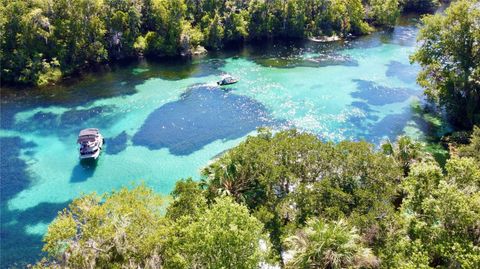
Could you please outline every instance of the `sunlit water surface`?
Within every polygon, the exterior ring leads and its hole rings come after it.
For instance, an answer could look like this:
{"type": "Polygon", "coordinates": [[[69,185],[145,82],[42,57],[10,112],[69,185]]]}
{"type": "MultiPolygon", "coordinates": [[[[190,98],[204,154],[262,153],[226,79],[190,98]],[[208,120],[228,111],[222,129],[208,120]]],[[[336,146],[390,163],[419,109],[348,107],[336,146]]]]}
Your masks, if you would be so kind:
{"type": "Polygon", "coordinates": [[[414,51],[417,29],[411,24],[396,27],[393,32],[384,32],[346,42],[327,44],[309,42],[256,46],[196,59],[191,62],[143,63],[115,68],[112,72],[93,74],[72,85],[32,91],[3,91],[1,109],[1,254],[2,268],[17,262],[32,262],[40,255],[41,239],[48,224],[61,209],[80,194],[94,192],[102,193],[143,181],[161,194],[168,194],[178,179],[188,177],[199,178],[199,170],[217,155],[239,143],[261,126],[269,126],[277,130],[293,127],[316,134],[324,140],[337,141],[345,139],[370,141],[377,144],[387,138],[393,139],[403,133],[422,138],[424,129],[423,124],[412,109],[412,104],[420,101],[422,93],[415,81],[419,66],[409,64],[409,55],[414,51]],[[106,146],[97,164],[81,165],[78,158],[76,140],[79,130],[87,127],[98,127],[106,138],[106,146]],[[225,73],[240,78],[240,83],[219,89],[215,82],[225,73]]]}

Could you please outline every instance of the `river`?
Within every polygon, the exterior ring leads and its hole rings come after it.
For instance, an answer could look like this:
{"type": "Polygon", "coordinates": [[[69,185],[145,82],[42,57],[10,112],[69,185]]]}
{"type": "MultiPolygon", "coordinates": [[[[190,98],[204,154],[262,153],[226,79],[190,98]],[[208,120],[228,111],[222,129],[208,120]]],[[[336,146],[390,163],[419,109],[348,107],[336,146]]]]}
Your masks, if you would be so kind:
{"type": "Polygon", "coordinates": [[[261,126],[268,126],[274,129],[295,128],[314,133],[326,141],[355,140],[366,140],[376,144],[405,133],[420,139],[424,138],[427,125],[416,113],[416,108],[422,99],[422,89],[415,83],[419,67],[409,63],[409,55],[415,50],[417,30],[415,19],[399,25],[393,31],[381,32],[355,39],[326,44],[310,41],[269,43],[214,53],[187,61],[165,60],[160,63],[143,61],[133,64],[112,67],[112,71],[89,74],[76,82],[37,90],[2,90],[1,109],[1,254],[2,268],[16,263],[32,262],[39,257],[42,237],[57,212],[82,193],[96,192],[101,193],[143,182],[162,194],[169,194],[178,178],[199,178],[199,170],[214,157],[239,143],[261,126]],[[87,127],[98,127],[106,138],[106,146],[97,164],[83,165],[79,163],[76,141],[79,130],[87,127]],[[223,74],[233,75],[241,80],[236,84],[221,88],[215,85],[223,74]]]}

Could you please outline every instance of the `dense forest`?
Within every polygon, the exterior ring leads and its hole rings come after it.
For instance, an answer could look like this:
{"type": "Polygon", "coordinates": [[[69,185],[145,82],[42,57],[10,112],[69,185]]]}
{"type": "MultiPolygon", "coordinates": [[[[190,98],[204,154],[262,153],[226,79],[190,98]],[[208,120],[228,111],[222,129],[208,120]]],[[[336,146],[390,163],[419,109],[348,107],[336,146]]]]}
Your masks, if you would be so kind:
{"type": "Polygon", "coordinates": [[[200,45],[210,49],[217,49],[229,44],[271,38],[301,38],[313,36],[342,36],[367,34],[377,27],[392,27],[401,11],[431,12],[439,5],[438,0],[106,0],[102,1],[82,0],[2,0],[0,7],[0,30],[1,83],[43,85],[52,83],[90,66],[116,60],[141,56],[154,57],[187,55],[200,45]]]}
{"type": "Polygon", "coordinates": [[[74,200],[68,209],[64,210],[50,226],[46,235],[44,249],[50,256],[37,264],[35,268],[256,268],[260,266],[274,265],[290,268],[480,268],[480,128],[476,128],[468,144],[458,146],[457,152],[442,169],[420,144],[402,136],[396,144],[385,143],[379,151],[366,142],[323,143],[316,136],[291,130],[272,134],[267,130],[260,130],[258,136],[252,137],[226,153],[204,169],[202,181],[196,182],[189,179],[178,181],[169,202],[143,185],[130,190],[124,189],[101,196],[93,194],[74,200]]]}

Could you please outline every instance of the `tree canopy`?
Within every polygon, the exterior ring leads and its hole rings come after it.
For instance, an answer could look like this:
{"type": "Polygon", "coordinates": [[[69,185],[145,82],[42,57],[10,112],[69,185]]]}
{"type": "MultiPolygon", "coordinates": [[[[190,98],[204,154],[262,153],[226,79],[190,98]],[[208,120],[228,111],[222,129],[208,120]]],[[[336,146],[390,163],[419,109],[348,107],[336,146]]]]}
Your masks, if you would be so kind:
{"type": "Polygon", "coordinates": [[[428,268],[432,267],[449,268],[457,267],[462,268],[478,268],[480,261],[479,229],[480,225],[480,195],[480,168],[479,163],[470,158],[454,158],[447,162],[445,175],[440,167],[433,163],[421,163],[414,165],[411,172],[402,185],[407,195],[400,211],[401,216],[404,216],[399,229],[390,234],[391,238],[388,244],[393,246],[385,249],[389,253],[384,258],[386,264],[398,268],[428,268]]]}
{"type": "Polygon", "coordinates": [[[39,0],[2,0],[0,10],[0,28],[1,82],[6,83],[44,85],[54,82],[90,66],[115,60],[140,56],[155,57],[183,55],[187,54],[199,44],[211,49],[218,49],[226,44],[270,38],[300,38],[323,35],[363,35],[373,30],[368,22],[376,26],[393,26],[398,16],[400,8],[397,0],[382,1],[340,0],[275,0],[271,1],[261,0],[236,1],[202,0],[111,0],[97,1],[91,0],[59,1],[39,0]]]}
{"type": "Polygon", "coordinates": [[[422,20],[423,26],[420,31],[418,39],[421,44],[416,53],[412,56],[412,60],[417,62],[423,67],[417,79],[421,86],[425,87],[427,96],[436,103],[447,110],[454,123],[462,128],[470,129],[480,121],[480,7],[477,1],[467,0],[453,2],[444,14],[439,14],[427,16],[422,20]]]}
{"type": "Polygon", "coordinates": [[[459,155],[462,157],[471,157],[475,159],[479,162],[480,162],[480,126],[474,126],[473,131],[468,144],[464,145],[459,148],[459,155]]]}
{"type": "MultiPolygon", "coordinates": [[[[145,186],[139,186],[131,190],[124,188],[119,191],[101,196],[93,194],[74,200],[68,208],[61,212],[50,226],[44,239],[45,243],[43,250],[49,254],[49,258],[38,263],[37,268],[251,268],[263,261],[268,254],[268,238],[264,235],[262,223],[249,214],[247,207],[235,203],[228,197],[217,198],[213,203],[197,214],[191,208],[178,215],[172,214],[171,210],[179,213],[177,199],[166,209],[168,213],[164,215],[165,207],[160,196],[145,186]]],[[[179,181],[175,193],[183,193],[175,198],[184,201],[189,195],[183,185],[198,186],[190,181],[179,181]]]]}

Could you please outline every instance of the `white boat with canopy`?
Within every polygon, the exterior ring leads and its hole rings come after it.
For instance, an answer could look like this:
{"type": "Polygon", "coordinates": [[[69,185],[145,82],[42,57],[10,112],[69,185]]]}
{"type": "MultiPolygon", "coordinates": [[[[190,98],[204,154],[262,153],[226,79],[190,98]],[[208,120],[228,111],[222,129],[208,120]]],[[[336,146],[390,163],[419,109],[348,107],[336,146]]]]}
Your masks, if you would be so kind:
{"type": "Polygon", "coordinates": [[[80,146],[79,152],[80,154],[80,159],[97,159],[99,156],[104,143],[104,139],[97,128],[89,128],[87,129],[81,130],[78,137],[77,142],[80,146]]]}

